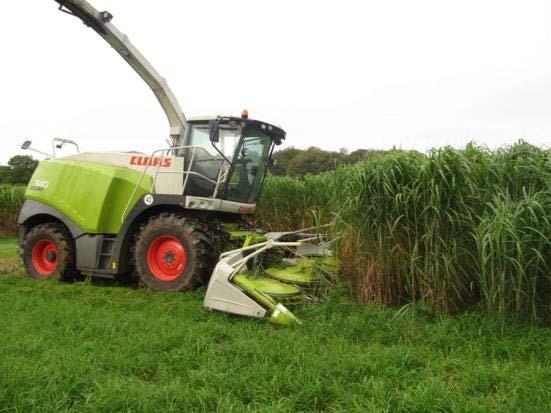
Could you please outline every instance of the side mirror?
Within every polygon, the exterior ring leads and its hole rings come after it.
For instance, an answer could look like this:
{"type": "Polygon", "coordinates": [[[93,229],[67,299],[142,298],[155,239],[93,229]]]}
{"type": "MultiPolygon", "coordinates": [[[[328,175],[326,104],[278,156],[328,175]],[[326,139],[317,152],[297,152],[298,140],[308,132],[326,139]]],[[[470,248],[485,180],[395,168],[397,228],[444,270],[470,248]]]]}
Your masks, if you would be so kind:
{"type": "Polygon", "coordinates": [[[211,142],[215,143],[219,142],[219,129],[220,121],[218,120],[210,120],[209,123],[209,137],[211,141],[211,142]]]}
{"type": "Polygon", "coordinates": [[[55,158],[55,155],[53,155],[31,148],[32,141],[31,140],[27,140],[23,142],[20,147],[23,150],[28,150],[33,152],[38,153],[44,156],[48,159],[53,158],[55,158]]]}

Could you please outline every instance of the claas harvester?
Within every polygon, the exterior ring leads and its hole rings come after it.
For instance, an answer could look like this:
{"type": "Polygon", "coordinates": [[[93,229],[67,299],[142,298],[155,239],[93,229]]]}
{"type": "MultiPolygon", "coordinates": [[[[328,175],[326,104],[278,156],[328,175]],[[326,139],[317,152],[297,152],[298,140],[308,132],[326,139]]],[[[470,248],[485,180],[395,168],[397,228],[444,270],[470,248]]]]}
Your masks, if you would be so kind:
{"type": "MultiPolygon", "coordinates": [[[[166,82],[129,40],[112,23],[113,16],[107,11],[99,12],[85,0],[56,0],[60,10],[77,18],[103,38],[130,65],[152,90],[168,119],[170,132],[166,147],[149,154],[134,152],[80,152],[60,157],[55,156],[56,148],[76,143],[67,139],[53,139],[53,153],[40,163],[29,183],[18,221],[18,240],[27,275],[38,280],[71,280],[82,276],[116,278],[135,277],[153,291],[184,291],[206,284],[205,308],[252,317],[267,317],[275,323],[288,324],[300,322],[286,307],[309,300],[325,274],[333,273],[336,265],[328,242],[317,228],[285,233],[264,233],[251,226],[246,218],[253,213],[276,146],[285,141],[285,131],[274,124],[249,118],[247,110],[239,116],[212,116],[187,119],[166,82]]],[[[22,149],[30,149],[31,141],[25,141],[22,149]]]]}

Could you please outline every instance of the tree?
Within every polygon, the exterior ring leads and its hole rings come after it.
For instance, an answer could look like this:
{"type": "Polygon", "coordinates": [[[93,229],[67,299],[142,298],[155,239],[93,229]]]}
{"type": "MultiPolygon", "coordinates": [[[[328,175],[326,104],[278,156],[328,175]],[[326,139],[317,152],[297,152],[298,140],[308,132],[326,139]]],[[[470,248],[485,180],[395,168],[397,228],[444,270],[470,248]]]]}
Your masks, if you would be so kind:
{"type": "Polygon", "coordinates": [[[10,172],[10,168],[8,166],[0,165],[0,184],[5,183],[6,183],[7,179],[8,176],[10,172]]]}
{"type": "Polygon", "coordinates": [[[5,170],[0,171],[0,179],[2,183],[17,184],[27,185],[30,180],[34,171],[38,165],[39,161],[34,159],[30,156],[26,155],[15,155],[8,162],[9,169],[7,168],[1,168],[5,170]]]}
{"type": "Polygon", "coordinates": [[[317,174],[321,172],[332,170],[336,168],[340,162],[343,156],[339,153],[335,152],[325,151],[316,147],[310,147],[296,155],[289,163],[287,173],[290,175],[302,178],[307,174],[317,174]]]}
{"type": "Polygon", "coordinates": [[[280,176],[284,175],[288,175],[288,169],[289,165],[293,158],[302,152],[302,150],[293,147],[289,147],[279,151],[274,152],[273,159],[277,162],[274,166],[270,168],[270,174],[280,176]]]}
{"type": "Polygon", "coordinates": [[[342,148],[338,151],[326,151],[316,147],[311,147],[305,150],[290,147],[282,150],[274,152],[273,157],[278,163],[270,169],[270,174],[275,175],[284,175],[302,178],[307,174],[316,174],[322,172],[334,170],[338,165],[355,163],[368,156],[374,156],[384,151],[360,149],[350,152],[346,148],[342,148]]]}
{"type": "Polygon", "coordinates": [[[330,171],[335,169],[340,165],[352,164],[368,158],[379,156],[388,152],[383,150],[358,149],[351,152],[344,147],[339,149],[339,151],[328,151],[315,147],[311,147],[305,150],[291,147],[274,152],[273,159],[277,161],[276,165],[270,168],[270,175],[282,175],[302,178],[307,174],[317,174],[321,172],[330,171]]]}

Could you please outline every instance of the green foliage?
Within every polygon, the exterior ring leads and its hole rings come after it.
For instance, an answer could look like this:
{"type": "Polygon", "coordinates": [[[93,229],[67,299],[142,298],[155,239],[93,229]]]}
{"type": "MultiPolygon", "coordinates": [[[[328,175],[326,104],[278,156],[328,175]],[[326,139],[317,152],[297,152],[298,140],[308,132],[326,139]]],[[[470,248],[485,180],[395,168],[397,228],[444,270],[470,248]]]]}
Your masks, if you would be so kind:
{"type": "Polygon", "coordinates": [[[453,312],[474,306],[485,312],[522,320],[551,322],[551,201],[551,151],[520,143],[494,152],[470,144],[463,150],[448,148],[434,150],[427,155],[395,151],[366,159],[354,165],[340,167],[334,172],[298,181],[288,178],[272,178],[267,180],[260,203],[259,220],[273,229],[288,229],[312,225],[315,216],[332,221],[335,232],[344,236],[340,242],[345,280],[353,283],[359,300],[395,305],[411,301],[425,302],[437,309],[453,312]]]}
{"type": "Polygon", "coordinates": [[[290,147],[273,153],[273,158],[277,161],[275,166],[270,169],[271,174],[277,176],[289,176],[303,178],[308,174],[316,174],[333,170],[340,165],[351,164],[363,159],[385,152],[374,150],[366,150],[362,149],[354,151],[350,153],[344,148],[338,152],[326,151],[316,147],[311,147],[305,150],[290,147]]]}
{"type": "Polygon", "coordinates": [[[461,412],[520,411],[551,411],[551,395],[549,388],[551,337],[547,328],[536,326],[501,325],[498,321],[469,314],[453,317],[428,316],[421,307],[411,305],[396,311],[369,305],[360,306],[335,293],[323,304],[303,306],[296,311],[305,324],[294,328],[278,328],[266,322],[207,311],[202,306],[203,293],[163,294],[102,284],[39,282],[16,276],[1,276],[0,281],[0,313],[2,317],[0,336],[0,411],[70,411],[87,412],[110,411],[301,411],[461,412]]]}
{"type": "Polygon", "coordinates": [[[8,166],[0,165],[0,183],[3,183],[7,181],[10,171],[10,167],[8,166]]]}
{"type": "Polygon", "coordinates": [[[0,170],[0,184],[27,185],[31,178],[34,171],[38,165],[39,161],[34,159],[30,156],[26,155],[15,155],[8,162],[8,167],[2,167],[0,170]]]}
{"type": "Polygon", "coordinates": [[[481,288],[483,296],[482,304],[487,312],[503,315],[510,312],[529,315],[532,320],[539,320],[541,308],[549,308],[551,292],[551,275],[549,262],[551,258],[551,198],[549,194],[537,193],[530,195],[526,194],[518,200],[513,200],[509,197],[497,197],[489,205],[489,211],[485,214],[475,231],[481,288]]]}
{"type": "Polygon", "coordinates": [[[11,233],[15,232],[16,219],[23,202],[25,187],[21,186],[4,185],[0,185],[0,233],[4,232],[11,233]]]}
{"type": "Polygon", "coordinates": [[[327,186],[333,183],[333,176],[327,173],[316,175],[308,175],[302,180],[286,177],[280,177],[267,180],[264,186],[257,213],[257,219],[269,228],[290,230],[312,226],[316,219],[323,219],[328,218],[322,214],[325,210],[319,206],[325,205],[331,201],[332,195],[330,191],[326,190],[327,186]]]}
{"type": "Polygon", "coordinates": [[[18,213],[22,205],[25,188],[24,186],[0,185],[0,209],[10,213],[14,214],[18,213]]]}

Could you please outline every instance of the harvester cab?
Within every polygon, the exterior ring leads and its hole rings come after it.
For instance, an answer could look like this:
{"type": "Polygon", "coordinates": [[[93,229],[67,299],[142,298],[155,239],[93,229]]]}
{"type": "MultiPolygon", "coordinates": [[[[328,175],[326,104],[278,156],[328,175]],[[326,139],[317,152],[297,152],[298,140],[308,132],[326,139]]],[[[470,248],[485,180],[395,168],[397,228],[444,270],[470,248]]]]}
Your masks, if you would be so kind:
{"type": "Polygon", "coordinates": [[[267,123],[249,119],[245,110],[241,118],[229,117],[194,118],[188,120],[189,125],[184,136],[184,145],[171,148],[170,152],[189,160],[187,182],[183,193],[190,195],[217,198],[242,204],[242,210],[237,212],[248,212],[255,204],[268,168],[274,146],[282,143],[286,133],[280,128],[267,123]]]}
{"type": "MultiPolygon", "coordinates": [[[[40,163],[29,183],[18,221],[18,235],[21,253],[28,275],[38,280],[71,279],[84,275],[112,278],[124,276],[134,276],[153,291],[181,291],[209,283],[204,304],[208,308],[233,313],[258,317],[269,316],[274,322],[291,323],[297,320],[283,305],[282,301],[301,302],[311,299],[313,290],[334,267],[330,252],[320,235],[302,236],[298,233],[265,234],[242,226],[246,215],[254,212],[274,148],[285,140],[285,132],[274,124],[250,119],[246,110],[241,116],[217,116],[186,119],[179,104],[166,82],[129,40],[112,23],[113,16],[108,12],[99,12],[84,0],[56,0],[61,10],[80,19],[111,45],[151,88],[167,117],[170,127],[168,147],[146,154],[134,152],[78,152],[72,155],[48,159],[40,163]]],[[[71,140],[59,139],[53,145],[54,156],[58,146],[75,144],[71,140]]]]}

